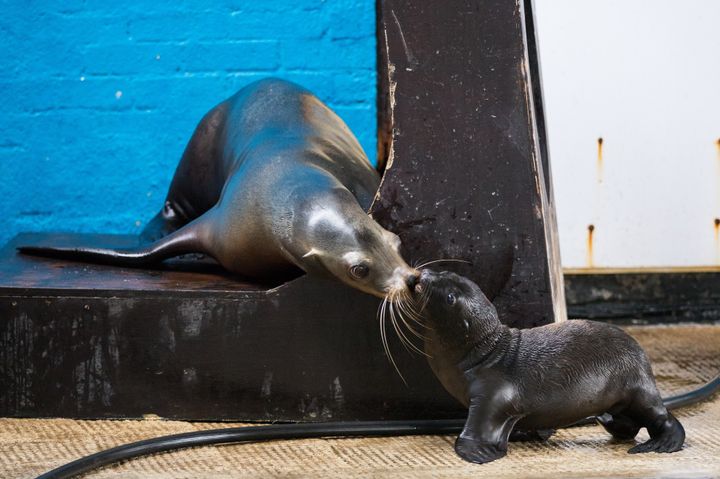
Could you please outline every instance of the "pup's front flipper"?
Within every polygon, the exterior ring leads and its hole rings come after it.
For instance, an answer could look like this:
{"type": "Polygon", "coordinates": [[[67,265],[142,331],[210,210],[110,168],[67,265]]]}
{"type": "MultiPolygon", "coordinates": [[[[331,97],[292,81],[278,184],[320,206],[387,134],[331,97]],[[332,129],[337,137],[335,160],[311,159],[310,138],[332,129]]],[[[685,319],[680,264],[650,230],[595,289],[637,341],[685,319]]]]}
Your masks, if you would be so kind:
{"type": "Polygon", "coordinates": [[[509,415],[505,408],[489,401],[480,402],[473,399],[470,404],[468,416],[463,430],[455,442],[455,451],[462,458],[467,461],[480,464],[490,462],[505,456],[507,452],[508,439],[514,425],[521,418],[509,415]]]}

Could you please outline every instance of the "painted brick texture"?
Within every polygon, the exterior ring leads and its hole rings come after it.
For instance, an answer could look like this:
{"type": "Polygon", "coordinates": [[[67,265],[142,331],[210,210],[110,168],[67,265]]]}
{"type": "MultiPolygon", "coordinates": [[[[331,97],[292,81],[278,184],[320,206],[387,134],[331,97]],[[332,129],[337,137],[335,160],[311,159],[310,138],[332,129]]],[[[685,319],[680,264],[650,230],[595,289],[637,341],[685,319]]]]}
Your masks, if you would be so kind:
{"type": "Polygon", "coordinates": [[[374,2],[367,0],[197,0],[184,2],[69,0],[40,0],[32,2],[2,2],[4,16],[0,17],[0,103],[0,193],[0,245],[20,231],[68,231],[137,233],[160,208],[179,158],[196,125],[206,111],[249,82],[268,76],[287,78],[312,90],[342,117],[357,136],[373,162],[376,154],[376,79],[374,2]]]}

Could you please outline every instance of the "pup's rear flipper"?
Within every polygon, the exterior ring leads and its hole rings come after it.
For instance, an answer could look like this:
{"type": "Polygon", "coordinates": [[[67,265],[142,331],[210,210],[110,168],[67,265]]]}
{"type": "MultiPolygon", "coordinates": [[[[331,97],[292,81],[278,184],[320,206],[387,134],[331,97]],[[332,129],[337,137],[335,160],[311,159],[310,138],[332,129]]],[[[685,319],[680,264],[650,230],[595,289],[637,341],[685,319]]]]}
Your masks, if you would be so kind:
{"type": "Polygon", "coordinates": [[[667,418],[657,425],[647,428],[650,435],[650,440],[632,447],[628,452],[632,454],[637,453],[655,452],[662,453],[669,453],[678,451],[682,449],[685,438],[685,432],[683,427],[677,419],[669,412],[667,418]]]}
{"type": "Polygon", "coordinates": [[[478,464],[488,463],[506,456],[507,452],[507,444],[489,444],[483,443],[466,438],[458,437],[455,443],[455,451],[460,457],[466,461],[478,464]]]}
{"type": "Polygon", "coordinates": [[[207,253],[202,240],[204,237],[202,216],[194,221],[174,232],[154,242],[133,248],[117,248],[79,247],[69,246],[63,247],[28,245],[21,245],[16,249],[23,254],[96,263],[125,266],[141,266],[158,263],[169,258],[188,253],[207,253]]]}

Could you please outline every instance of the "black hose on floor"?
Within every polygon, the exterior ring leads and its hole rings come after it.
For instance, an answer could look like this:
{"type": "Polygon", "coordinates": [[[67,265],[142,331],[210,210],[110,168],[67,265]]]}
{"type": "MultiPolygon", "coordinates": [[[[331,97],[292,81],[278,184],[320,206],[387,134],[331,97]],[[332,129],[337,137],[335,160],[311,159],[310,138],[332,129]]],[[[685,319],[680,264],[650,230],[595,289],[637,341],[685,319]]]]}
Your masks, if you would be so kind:
{"type": "MultiPolygon", "coordinates": [[[[117,462],[145,455],[188,447],[254,441],[263,441],[285,439],[300,439],[324,437],[336,437],[424,435],[458,434],[463,428],[465,419],[444,420],[374,421],[341,422],[300,424],[279,424],[251,427],[241,427],[200,431],[166,436],[140,441],[116,447],[84,457],[59,467],[41,475],[36,479],[66,479],[117,462]]],[[[669,410],[684,407],[705,400],[720,388],[720,374],[711,381],[699,388],[689,392],[664,399],[664,403],[669,410]]],[[[595,422],[593,417],[573,425],[578,425],[595,422]]]]}
{"type": "Polygon", "coordinates": [[[686,393],[663,399],[663,403],[667,409],[675,409],[688,406],[703,401],[708,398],[715,392],[720,389],[720,374],[712,380],[699,388],[693,390],[686,393]]]}
{"type": "Polygon", "coordinates": [[[182,448],[215,444],[286,439],[299,439],[340,436],[347,437],[366,436],[386,436],[444,434],[457,434],[462,430],[465,420],[461,419],[448,420],[382,421],[369,421],[296,424],[280,424],[252,427],[240,427],[192,432],[166,436],[131,443],[96,453],[79,459],[41,475],[36,479],[60,479],[69,478],[109,464],[145,455],[182,448]]]}

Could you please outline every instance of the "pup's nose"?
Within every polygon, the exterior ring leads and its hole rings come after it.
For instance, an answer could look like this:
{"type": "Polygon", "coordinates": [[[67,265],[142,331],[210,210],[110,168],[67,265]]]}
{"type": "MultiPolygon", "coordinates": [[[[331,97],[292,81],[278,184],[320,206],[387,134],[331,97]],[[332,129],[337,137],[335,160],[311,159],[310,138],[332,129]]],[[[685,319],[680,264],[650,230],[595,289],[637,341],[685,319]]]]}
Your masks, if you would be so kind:
{"type": "Polygon", "coordinates": [[[406,283],[408,287],[410,290],[414,289],[414,288],[417,283],[419,279],[419,274],[416,272],[412,273],[406,277],[406,283]]]}

